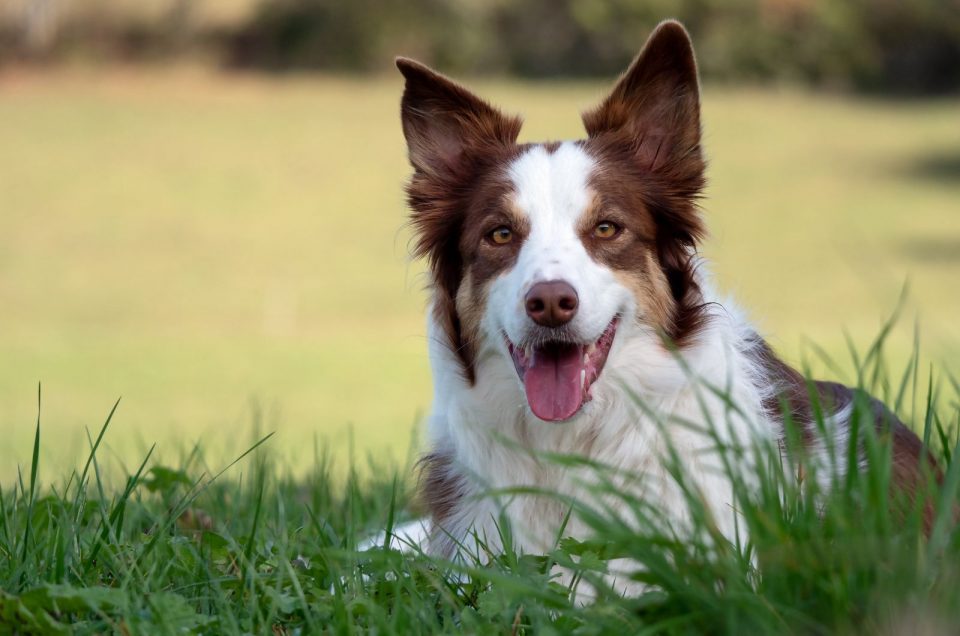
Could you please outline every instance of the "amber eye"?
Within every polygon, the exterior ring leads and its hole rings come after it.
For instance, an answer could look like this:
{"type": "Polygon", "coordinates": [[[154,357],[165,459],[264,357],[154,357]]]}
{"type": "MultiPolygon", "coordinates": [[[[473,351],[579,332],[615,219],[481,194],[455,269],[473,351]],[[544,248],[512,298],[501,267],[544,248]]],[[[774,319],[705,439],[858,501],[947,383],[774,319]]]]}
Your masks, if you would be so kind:
{"type": "Polygon", "coordinates": [[[602,239],[607,239],[612,238],[619,233],[620,229],[616,224],[608,221],[602,221],[596,225],[593,232],[595,237],[602,239]]]}
{"type": "Polygon", "coordinates": [[[492,231],[488,236],[492,242],[498,245],[505,245],[511,242],[513,238],[512,230],[506,226],[500,226],[492,231]]]}

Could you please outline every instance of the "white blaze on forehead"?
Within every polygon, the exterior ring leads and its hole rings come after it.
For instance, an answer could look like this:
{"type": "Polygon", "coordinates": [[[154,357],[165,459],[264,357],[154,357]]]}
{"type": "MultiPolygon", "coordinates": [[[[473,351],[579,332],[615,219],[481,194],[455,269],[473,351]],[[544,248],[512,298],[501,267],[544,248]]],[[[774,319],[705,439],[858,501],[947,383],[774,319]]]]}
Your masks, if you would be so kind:
{"type": "Polygon", "coordinates": [[[522,155],[511,165],[509,173],[516,190],[516,203],[530,218],[535,233],[539,225],[563,222],[572,226],[589,203],[588,179],[595,166],[594,160],[577,144],[565,141],[552,154],[543,146],[535,146],[522,155]]]}
{"type": "Polygon", "coordinates": [[[578,285],[580,269],[588,258],[577,232],[578,220],[590,203],[588,180],[595,166],[594,160],[575,143],[565,142],[550,153],[544,146],[534,146],[516,160],[510,167],[509,173],[515,188],[515,203],[530,219],[530,232],[523,245],[518,260],[522,287],[526,288],[539,281],[550,280],[564,280],[572,284],[581,293],[578,285]]]}
{"type": "Polygon", "coordinates": [[[596,167],[595,161],[577,143],[565,142],[551,152],[541,145],[532,147],[510,164],[508,173],[514,187],[514,204],[529,220],[529,234],[525,237],[515,265],[493,283],[488,300],[489,329],[491,333],[506,333],[511,342],[523,342],[534,324],[525,313],[524,296],[535,283],[552,280],[562,280],[570,284],[578,294],[579,303],[576,315],[570,324],[571,330],[585,341],[593,341],[599,338],[616,314],[628,308],[630,301],[629,292],[620,284],[610,269],[592,259],[581,240],[578,230],[580,219],[591,205],[593,194],[589,185],[590,178],[596,167]]]}

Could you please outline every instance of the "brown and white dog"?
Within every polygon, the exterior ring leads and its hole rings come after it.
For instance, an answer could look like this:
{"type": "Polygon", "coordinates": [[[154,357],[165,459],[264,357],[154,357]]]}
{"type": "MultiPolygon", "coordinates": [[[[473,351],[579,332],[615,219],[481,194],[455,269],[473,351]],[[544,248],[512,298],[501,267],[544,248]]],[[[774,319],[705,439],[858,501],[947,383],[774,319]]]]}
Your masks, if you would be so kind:
{"type": "MultiPolygon", "coordinates": [[[[500,547],[500,518],[510,520],[515,547],[529,553],[551,549],[568,509],[559,499],[541,496],[495,496],[489,493],[517,487],[548,490],[572,497],[585,495],[588,473],[543,460],[542,453],[572,454],[642,477],[629,485],[681,528],[687,521],[687,504],[667,466],[668,449],[679,455],[688,484],[698,489],[724,535],[734,541],[738,527],[730,480],[717,451],[718,444],[778,443],[784,435],[782,404],[787,404],[812,459],[834,447],[845,453],[854,393],[835,383],[815,382],[813,399],[802,376],[781,362],[730,301],[715,297],[696,253],[706,230],[696,202],[705,183],[697,70],[691,42],[682,25],[670,21],[661,23],[607,98],[583,116],[587,137],[577,141],[517,144],[522,120],[504,114],[453,81],[410,59],[398,58],[397,65],[407,81],[400,110],[414,173],[407,188],[418,255],[429,260],[432,295],[429,323],[429,348],[435,388],[422,490],[431,515],[426,550],[450,558],[479,536],[489,550],[500,547]],[[815,397],[827,407],[826,428],[812,425],[815,397]]],[[[875,425],[893,444],[895,482],[909,491],[919,486],[925,454],[918,438],[876,401],[875,425]]],[[[587,530],[574,516],[566,531],[575,537],[587,530]]]]}

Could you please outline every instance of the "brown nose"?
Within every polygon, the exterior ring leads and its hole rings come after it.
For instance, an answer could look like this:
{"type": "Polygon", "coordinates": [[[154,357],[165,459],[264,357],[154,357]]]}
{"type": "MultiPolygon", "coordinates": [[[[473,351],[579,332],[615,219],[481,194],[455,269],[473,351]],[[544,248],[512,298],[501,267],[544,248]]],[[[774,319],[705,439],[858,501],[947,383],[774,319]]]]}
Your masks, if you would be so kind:
{"type": "Polygon", "coordinates": [[[578,295],[572,286],[565,281],[555,280],[535,284],[528,292],[525,297],[525,304],[526,312],[535,323],[548,327],[559,327],[566,324],[572,320],[576,314],[578,305],[578,295]]]}

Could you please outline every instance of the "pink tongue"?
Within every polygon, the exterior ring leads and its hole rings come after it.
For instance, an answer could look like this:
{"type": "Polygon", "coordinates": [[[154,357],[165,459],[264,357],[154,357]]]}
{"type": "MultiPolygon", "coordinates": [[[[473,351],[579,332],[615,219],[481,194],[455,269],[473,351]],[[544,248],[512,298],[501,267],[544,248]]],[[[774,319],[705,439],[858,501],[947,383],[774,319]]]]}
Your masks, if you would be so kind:
{"type": "Polygon", "coordinates": [[[568,419],[576,413],[583,403],[583,392],[581,388],[581,372],[583,368],[582,347],[574,345],[552,345],[534,350],[532,362],[525,372],[524,381],[528,404],[535,415],[544,421],[559,421],[568,419]]]}

